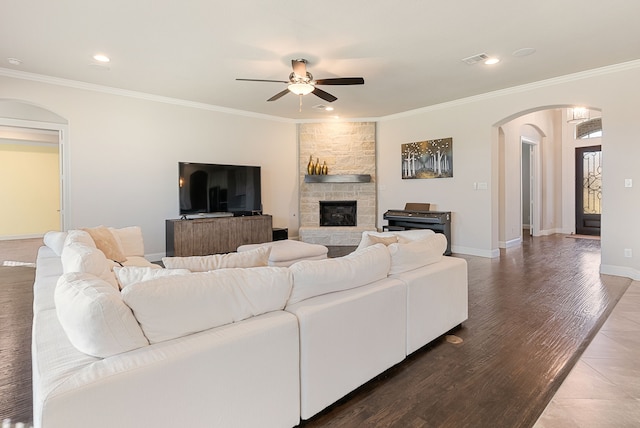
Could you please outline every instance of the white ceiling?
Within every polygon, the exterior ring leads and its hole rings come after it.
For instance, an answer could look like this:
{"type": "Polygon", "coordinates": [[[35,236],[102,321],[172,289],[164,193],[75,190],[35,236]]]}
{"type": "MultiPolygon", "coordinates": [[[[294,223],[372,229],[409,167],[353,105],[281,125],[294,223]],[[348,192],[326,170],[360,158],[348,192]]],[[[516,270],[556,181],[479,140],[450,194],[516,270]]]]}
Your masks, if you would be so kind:
{"type": "Polygon", "coordinates": [[[39,74],[292,119],[326,118],[336,114],[343,118],[375,118],[505,88],[595,68],[640,59],[640,2],[635,0],[593,0],[571,1],[543,0],[439,0],[329,0],[311,2],[307,0],[242,0],[238,1],[186,0],[181,2],[166,0],[0,0],[0,68],[39,74]],[[321,86],[337,97],[332,114],[312,107],[329,104],[313,95],[304,95],[301,113],[297,96],[290,94],[274,102],[265,101],[286,87],[281,83],[240,82],[234,78],[286,80],[291,70],[291,59],[304,58],[309,61],[308,70],[317,78],[363,76],[364,86],[321,86]],[[495,66],[468,65],[460,60],[478,53],[501,57],[501,62],[495,66]],[[111,57],[108,67],[96,66],[91,56],[101,52],[111,57]],[[535,54],[521,57],[511,55],[515,50],[535,47],[535,54]],[[19,58],[21,65],[10,64],[6,58],[19,58]]]}

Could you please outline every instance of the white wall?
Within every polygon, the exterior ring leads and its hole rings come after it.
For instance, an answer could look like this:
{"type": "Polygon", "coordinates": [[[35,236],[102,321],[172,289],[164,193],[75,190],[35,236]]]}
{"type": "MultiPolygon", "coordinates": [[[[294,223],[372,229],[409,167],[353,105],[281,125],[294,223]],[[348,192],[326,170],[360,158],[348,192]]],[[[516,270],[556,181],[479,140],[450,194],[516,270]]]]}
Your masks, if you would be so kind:
{"type": "Polygon", "coordinates": [[[5,97],[39,105],[68,120],[69,131],[66,148],[69,161],[67,223],[70,228],[103,225],[115,226],[142,225],[147,255],[156,259],[165,252],[165,219],[178,218],[178,161],[188,161],[210,163],[249,164],[262,166],[263,212],[273,215],[274,227],[290,227],[290,233],[297,234],[297,212],[298,206],[296,128],[294,123],[222,112],[102,92],[5,77],[0,77],[0,93],[5,97]]]}
{"type": "MultiPolygon", "coordinates": [[[[493,256],[498,254],[498,211],[499,207],[498,176],[498,127],[525,113],[545,108],[573,105],[580,105],[602,110],[604,134],[602,141],[604,165],[603,182],[602,247],[602,272],[640,278],[640,256],[624,259],[623,250],[630,247],[634,254],[640,254],[640,229],[636,221],[640,203],[637,187],[624,188],[624,178],[633,178],[638,184],[637,161],[640,157],[640,146],[637,142],[637,102],[640,98],[640,61],[628,63],[493,93],[384,118],[378,124],[379,223],[385,210],[392,208],[401,208],[407,201],[432,202],[437,210],[449,210],[453,212],[453,252],[493,256]],[[418,180],[401,180],[400,175],[400,144],[408,142],[453,136],[454,177],[450,179],[418,180]],[[488,190],[474,190],[473,182],[488,182],[488,190]]],[[[556,138],[561,138],[561,129],[555,129],[556,138]]],[[[561,155],[554,162],[562,162],[561,155]]]]}

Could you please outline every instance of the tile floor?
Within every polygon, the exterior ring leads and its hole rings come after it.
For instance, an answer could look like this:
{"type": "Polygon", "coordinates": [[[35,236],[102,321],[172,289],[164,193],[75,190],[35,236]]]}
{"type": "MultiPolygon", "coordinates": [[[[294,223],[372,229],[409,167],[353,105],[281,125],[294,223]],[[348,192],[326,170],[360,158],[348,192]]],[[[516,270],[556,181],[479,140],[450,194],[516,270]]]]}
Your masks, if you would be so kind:
{"type": "Polygon", "coordinates": [[[634,280],[605,323],[561,386],[533,428],[610,428],[640,427],[640,282],[634,280]]]}

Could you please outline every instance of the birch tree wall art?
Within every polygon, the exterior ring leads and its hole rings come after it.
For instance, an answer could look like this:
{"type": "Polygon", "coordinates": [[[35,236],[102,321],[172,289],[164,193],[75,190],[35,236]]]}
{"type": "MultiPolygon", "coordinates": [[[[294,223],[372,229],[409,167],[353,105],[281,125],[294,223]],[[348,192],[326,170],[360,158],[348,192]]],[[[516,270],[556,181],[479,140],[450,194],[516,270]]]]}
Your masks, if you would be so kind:
{"type": "Polygon", "coordinates": [[[401,144],[402,170],[402,179],[424,179],[453,177],[452,138],[446,138],[401,144]]]}

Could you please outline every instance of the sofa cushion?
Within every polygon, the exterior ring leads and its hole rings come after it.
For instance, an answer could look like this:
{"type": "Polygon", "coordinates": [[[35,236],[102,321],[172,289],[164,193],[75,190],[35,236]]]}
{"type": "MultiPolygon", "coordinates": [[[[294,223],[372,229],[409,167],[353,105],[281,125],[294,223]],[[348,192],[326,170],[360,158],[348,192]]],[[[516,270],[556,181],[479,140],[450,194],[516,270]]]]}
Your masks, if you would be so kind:
{"type": "Polygon", "coordinates": [[[43,238],[44,245],[50,248],[54,251],[56,255],[60,256],[67,236],[67,232],[53,231],[48,231],[43,238]]]}
{"type": "Polygon", "coordinates": [[[251,250],[239,253],[218,254],[205,256],[173,257],[164,257],[162,260],[165,267],[171,269],[181,268],[188,269],[193,272],[205,272],[218,269],[227,268],[246,268],[267,266],[271,249],[270,247],[259,247],[251,250]]]}
{"type": "Polygon", "coordinates": [[[137,266],[125,266],[123,267],[114,267],[114,272],[121,289],[129,285],[139,282],[147,281],[153,279],[165,276],[174,275],[183,275],[191,273],[188,269],[165,269],[149,267],[137,266]]]}
{"type": "Polygon", "coordinates": [[[103,280],[89,273],[82,273],[76,272],[63,274],[57,282],[54,296],[58,318],[71,343],[80,351],[89,355],[104,358],[148,345],[147,341],[129,307],[124,304],[120,294],[114,287],[103,280]]]}
{"type": "Polygon", "coordinates": [[[292,265],[290,269],[293,275],[293,289],[288,302],[289,305],[315,296],[362,286],[386,277],[390,267],[390,259],[389,252],[386,246],[382,244],[376,244],[343,257],[323,260],[304,260],[292,265]]]}
{"type": "Polygon", "coordinates": [[[129,226],[131,227],[117,228],[108,228],[120,243],[123,252],[127,258],[133,256],[144,257],[144,242],[141,228],[138,226],[129,226]]]}
{"type": "Polygon", "coordinates": [[[387,240],[387,241],[380,241],[386,245],[394,242],[387,243],[388,239],[393,240],[394,236],[398,240],[395,242],[406,243],[432,235],[436,232],[430,229],[411,229],[413,230],[395,231],[383,232],[363,231],[361,240],[356,250],[357,251],[363,248],[379,243],[378,239],[387,240]]]}
{"type": "Polygon", "coordinates": [[[291,290],[291,273],[287,268],[277,267],[259,267],[250,269],[226,269],[182,275],[167,276],[133,284],[124,288],[122,292],[123,300],[132,310],[146,336],[151,343],[161,342],[238,321],[267,312],[283,309],[291,290]]]}
{"type": "Polygon", "coordinates": [[[396,243],[388,246],[389,252],[391,256],[391,266],[389,271],[389,275],[401,273],[434,263],[440,261],[447,246],[447,241],[445,235],[438,233],[433,233],[423,238],[406,243],[396,243]]]}
{"type": "Polygon", "coordinates": [[[117,291],[118,285],[115,276],[111,270],[112,265],[101,250],[78,243],[65,245],[62,252],[61,259],[64,273],[80,272],[81,273],[89,273],[102,279],[113,286],[117,291]]]}
{"type": "Polygon", "coordinates": [[[118,262],[125,262],[126,257],[120,243],[120,240],[116,238],[109,228],[102,226],[91,228],[87,228],[81,229],[88,233],[95,243],[96,247],[102,251],[108,259],[118,262]]]}
{"type": "Polygon", "coordinates": [[[271,249],[268,260],[269,266],[283,266],[287,267],[301,260],[318,260],[327,258],[328,249],[326,246],[287,239],[259,244],[250,244],[242,245],[237,248],[237,252],[246,252],[261,247],[270,247],[271,249]]]}

